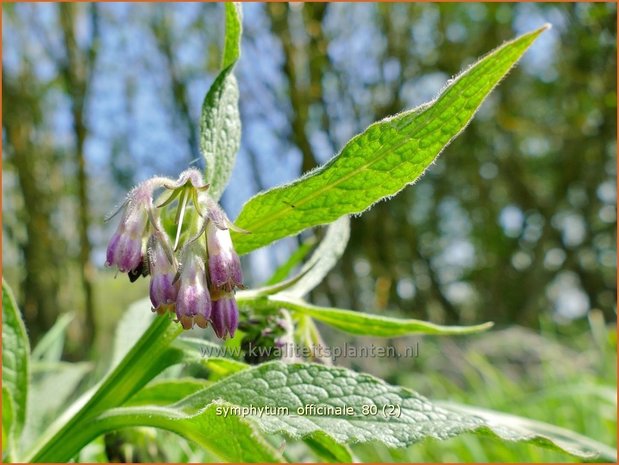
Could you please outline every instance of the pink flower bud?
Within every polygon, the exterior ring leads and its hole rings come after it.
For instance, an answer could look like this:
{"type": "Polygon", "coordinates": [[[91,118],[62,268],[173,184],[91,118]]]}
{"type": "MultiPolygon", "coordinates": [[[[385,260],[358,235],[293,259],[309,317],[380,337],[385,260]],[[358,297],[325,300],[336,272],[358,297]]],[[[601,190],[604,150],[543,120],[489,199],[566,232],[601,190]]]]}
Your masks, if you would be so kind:
{"type": "Polygon", "coordinates": [[[207,285],[205,265],[203,259],[190,248],[186,253],[182,264],[182,268],[178,293],[176,301],[176,313],[178,321],[181,323],[184,329],[191,329],[194,323],[203,328],[207,327],[208,320],[211,314],[211,299],[207,285]]]}
{"type": "Polygon", "coordinates": [[[149,262],[149,269],[152,276],[150,283],[150,297],[153,309],[162,315],[167,309],[172,310],[176,300],[179,286],[179,282],[174,282],[177,271],[176,262],[165,235],[157,233],[152,235],[148,242],[149,262]]]}
{"type": "Polygon", "coordinates": [[[213,286],[219,290],[230,292],[238,287],[242,287],[242,275],[239,257],[235,251],[231,239],[229,229],[220,229],[214,222],[210,221],[206,229],[207,238],[208,260],[209,275],[213,286]]]}
{"type": "Polygon", "coordinates": [[[152,183],[147,181],[136,187],[129,193],[125,202],[120,223],[116,231],[109,242],[106,255],[106,266],[117,266],[121,272],[129,272],[140,267],[143,259],[142,244],[148,220],[148,211],[152,206],[152,194],[153,188],[152,183]]]}
{"type": "Polygon", "coordinates": [[[222,339],[226,337],[226,335],[233,337],[238,325],[238,321],[239,313],[237,304],[233,294],[228,294],[213,302],[212,306],[211,321],[212,326],[217,336],[222,339]]]}

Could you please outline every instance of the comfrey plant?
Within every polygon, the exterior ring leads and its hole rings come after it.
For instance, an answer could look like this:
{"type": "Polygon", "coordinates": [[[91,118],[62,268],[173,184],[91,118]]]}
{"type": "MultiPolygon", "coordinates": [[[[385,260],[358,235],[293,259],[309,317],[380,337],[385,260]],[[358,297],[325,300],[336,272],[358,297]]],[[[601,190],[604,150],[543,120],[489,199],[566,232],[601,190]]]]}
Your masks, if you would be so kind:
{"type": "Polygon", "coordinates": [[[108,244],[106,266],[116,266],[122,273],[127,273],[132,282],[142,276],[150,276],[150,298],[153,310],[162,315],[169,311],[175,314],[183,329],[190,329],[195,325],[205,329],[210,322],[218,338],[233,336],[238,326],[238,308],[234,295],[235,290],[243,287],[240,260],[234,249],[229,230],[235,227],[217,203],[208,196],[208,189],[199,170],[189,169],[181,174],[177,181],[162,177],[154,177],[135,187],[129,194],[119,210],[122,214],[119,226],[108,244]],[[176,198],[178,199],[174,247],[163,227],[161,217],[176,198]],[[153,196],[158,188],[169,192],[163,202],[155,206],[153,196]],[[192,215],[187,223],[183,221],[190,201],[196,214],[192,215]]]}
{"type": "MultiPolygon", "coordinates": [[[[444,439],[464,433],[489,435],[500,440],[532,443],[582,457],[598,455],[614,461],[614,450],[568,431],[467,406],[435,403],[408,389],[388,384],[372,376],[334,366],[314,321],[350,334],[393,338],[409,334],[460,335],[486,330],[491,323],[465,327],[441,326],[429,322],[313,305],[303,298],[322,280],[344,252],[349,233],[348,215],[361,213],[377,201],[392,196],[415,181],[470,121],[482,102],[547,26],[503,44],[453,79],[433,102],[375,123],[350,141],[330,162],[289,184],[260,193],[248,201],[233,223],[216,203],[228,181],[240,142],[239,93],[233,70],[240,53],[241,21],[239,7],[228,2],[222,69],[205,97],[200,124],[200,146],[206,162],[205,175],[193,169],[183,172],[176,181],[156,176],[131,190],[119,211],[120,222],[107,247],[107,264],[134,280],[150,276],[150,299],[135,304],[120,323],[110,365],[80,382],[81,377],[48,378],[51,360],[39,346],[30,352],[28,339],[10,290],[3,284],[3,457],[5,461],[63,462],[68,461],[108,461],[101,436],[128,428],[148,427],[171,432],[188,441],[170,461],[280,462],[306,460],[309,452],[317,461],[355,462],[353,444],[377,440],[391,447],[404,447],[428,438],[444,439]],[[259,288],[243,289],[239,256],[312,227],[329,224],[324,238],[295,276],[287,277],[308,251],[304,248],[259,288]],[[202,338],[179,337],[187,328],[210,326],[227,350],[202,338]],[[284,348],[292,343],[305,350],[293,353],[256,352],[254,348],[284,348]],[[281,444],[281,436],[305,443],[306,453],[281,444]],[[30,369],[43,373],[47,384],[30,383],[30,369]],[[49,383],[62,389],[50,403],[49,383]],[[70,406],[65,404],[74,390],[82,396],[70,406]]],[[[50,334],[61,334],[67,323],[64,318],[50,334]]]]}

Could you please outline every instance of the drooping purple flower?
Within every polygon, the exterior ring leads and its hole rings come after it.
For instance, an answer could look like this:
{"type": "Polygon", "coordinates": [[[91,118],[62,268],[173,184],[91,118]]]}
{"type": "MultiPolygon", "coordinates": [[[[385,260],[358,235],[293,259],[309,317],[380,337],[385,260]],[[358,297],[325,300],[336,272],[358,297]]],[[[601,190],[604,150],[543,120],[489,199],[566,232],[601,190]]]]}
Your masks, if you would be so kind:
{"type": "Polygon", "coordinates": [[[148,253],[149,269],[152,276],[150,283],[150,297],[153,307],[153,311],[163,314],[167,309],[172,310],[176,300],[179,286],[179,282],[175,282],[175,278],[177,271],[176,261],[170,246],[167,241],[167,237],[162,233],[154,233],[148,241],[148,253]]]}
{"type": "Polygon", "coordinates": [[[211,299],[207,285],[205,265],[202,257],[190,248],[184,255],[181,272],[179,288],[176,301],[176,313],[178,321],[180,322],[184,329],[191,329],[194,323],[202,328],[206,327],[211,314],[211,299]]]}
{"type": "Polygon", "coordinates": [[[219,290],[229,293],[238,287],[242,287],[242,274],[240,260],[234,249],[230,235],[229,229],[223,229],[212,221],[209,221],[206,230],[207,237],[208,263],[209,274],[212,285],[219,290]]]}
{"type": "Polygon", "coordinates": [[[127,196],[119,225],[108,244],[106,256],[106,266],[117,266],[121,272],[129,272],[141,268],[143,257],[143,241],[148,219],[148,211],[152,206],[152,198],[153,184],[147,181],[134,188],[127,196]]]}
{"type": "Polygon", "coordinates": [[[226,335],[233,337],[238,326],[238,321],[239,313],[237,304],[233,294],[227,294],[212,303],[212,309],[211,318],[210,320],[213,328],[217,336],[222,339],[226,337],[226,335]]]}

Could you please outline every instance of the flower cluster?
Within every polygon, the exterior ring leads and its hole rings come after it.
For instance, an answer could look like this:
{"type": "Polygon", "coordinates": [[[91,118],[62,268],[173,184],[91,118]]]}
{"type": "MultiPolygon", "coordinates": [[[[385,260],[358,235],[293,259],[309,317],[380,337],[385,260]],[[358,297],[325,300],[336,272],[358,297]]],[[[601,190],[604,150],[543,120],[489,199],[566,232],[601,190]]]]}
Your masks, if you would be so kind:
{"type": "Polygon", "coordinates": [[[242,275],[239,257],[234,249],[229,230],[234,227],[218,204],[207,195],[207,188],[200,173],[193,168],[182,173],[177,181],[161,177],[157,177],[147,180],[130,191],[120,209],[122,213],[120,224],[108,244],[106,266],[116,266],[122,273],[127,273],[132,282],[142,276],[150,276],[150,299],[154,311],[161,315],[169,311],[175,313],[178,322],[186,329],[190,329],[195,325],[204,329],[210,323],[218,338],[232,337],[237,329],[239,312],[234,295],[236,288],[242,288],[242,275]],[[173,242],[168,234],[164,222],[166,208],[175,204],[177,208],[175,223],[176,236],[173,242]],[[156,206],[153,197],[157,189],[165,189],[163,202],[156,206]]]}

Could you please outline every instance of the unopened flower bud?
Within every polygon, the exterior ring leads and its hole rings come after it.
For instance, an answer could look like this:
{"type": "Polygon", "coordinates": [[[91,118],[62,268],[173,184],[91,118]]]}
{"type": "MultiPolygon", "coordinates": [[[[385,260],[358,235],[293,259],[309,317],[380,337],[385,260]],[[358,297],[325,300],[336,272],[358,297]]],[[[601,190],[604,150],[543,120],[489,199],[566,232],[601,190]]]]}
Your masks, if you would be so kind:
{"type": "Polygon", "coordinates": [[[153,309],[162,315],[167,309],[172,310],[177,298],[179,283],[174,281],[177,271],[176,262],[165,235],[156,233],[151,236],[148,243],[149,267],[152,277],[150,283],[150,297],[153,309]]]}
{"type": "Polygon", "coordinates": [[[211,220],[207,226],[207,232],[208,266],[211,282],[214,287],[225,292],[230,292],[238,287],[242,287],[242,275],[240,263],[240,259],[234,249],[231,238],[229,229],[221,229],[211,220]]]}
{"type": "Polygon", "coordinates": [[[189,248],[184,255],[180,279],[180,283],[176,303],[176,313],[178,320],[185,329],[191,329],[194,323],[202,328],[206,327],[211,314],[211,299],[207,285],[205,265],[202,257],[195,253],[195,249],[189,248]]]}
{"type": "Polygon", "coordinates": [[[138,269],[142,264],[143,255],[142,252],[142,244],[147,224],[148,216],[148,211],[152,205],[152,194],[153,188],[150,182],[146,182],[134,188],[129,194],[124,206],[120,223],[116,231],[112,237],[108,245],[106,257],[106,266],[116,265],[121,272],[128,272],[138,269]]]}
{"type": "Polygon", "coordinates": [[[226,337],[226,335],[233,337],[238,326],[238,321],[239,313],[237,304],[233,294],[228,294],[213,302],[212,306],[211,321],[212,326],[217,336],[222,339],[226,337]]]}

